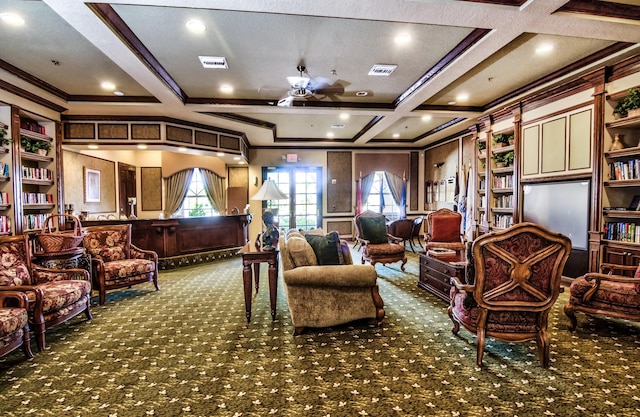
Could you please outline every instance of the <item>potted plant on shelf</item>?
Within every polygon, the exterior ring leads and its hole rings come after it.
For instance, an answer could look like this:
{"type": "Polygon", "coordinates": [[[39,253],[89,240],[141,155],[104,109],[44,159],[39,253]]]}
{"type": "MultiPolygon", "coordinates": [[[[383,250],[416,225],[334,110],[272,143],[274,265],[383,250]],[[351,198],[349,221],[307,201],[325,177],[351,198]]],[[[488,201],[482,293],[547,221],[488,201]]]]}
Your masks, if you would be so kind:
{"type": "Polygon", "coordinates": [[[484,158],[486,154],[486,142],[484,141],[478,141],[477,144],[478,154],[480,158],[484,158]]]}
{"type": "Polygon", "coordinates": [[[9,145],[11,142],[11,138],[6,136],[7,135],[7,131],[3,128],[0,128],[0,145],[5,146],[9,145]]]}
{"type": "Polygon", "coordinates": [[[493,135],[493,142],[498,146],[496,147],[501,147],[508,146],[509,144],[509,135],[505,134],[497,134],[493,135]]]}
{"type": "Polygon", "coordinates": [[[509,166],[513,165],[514,158],[514,154],[515,155],[513,151],[510,151],[503,154],[502,158],[505,164],[505,166],[509,166]]]}
{"type": "Polygon", "coordinates": [[[49,142],[41,141],[33,141],[32,146],[33,152],[40,154],[38,155],[46,156],[51,148],[51,144],[49,142]]]}
{"type": "Polygon", "coordinates": [[[499,154],[494,154],[492,157],[497,168],[503,168],[506,164],[506,162],[504,160],[504,153],[497,153],[499,154]]]}
{"type": "Polygon", "coordinates": [[[636,117],[640,116],[640,87],[636,87],[628,90],[627,94],[624,98],[620,100],[614,109],[613,114],[615,118],[626,117],[636,117]]]}
{"type": "Polygon", "coordinates": [[[32,143],[33,141],[29,138],[27,136],[21,135],[20,138],[20,146],[21,152],[33,152],[32,149],[32,143]]]}

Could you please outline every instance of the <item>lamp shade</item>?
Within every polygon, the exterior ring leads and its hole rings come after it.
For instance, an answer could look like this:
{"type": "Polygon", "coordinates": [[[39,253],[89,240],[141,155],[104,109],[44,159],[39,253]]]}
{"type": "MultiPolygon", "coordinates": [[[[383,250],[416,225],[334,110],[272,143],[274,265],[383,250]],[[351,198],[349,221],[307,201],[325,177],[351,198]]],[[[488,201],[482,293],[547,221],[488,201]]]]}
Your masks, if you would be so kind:
{"type": "Polygon", "coordinates": [[[251,200],[277,200],[288,199],[288,196],[281,191],[279,189],[276,184],[273,180],[265,180],[262,185],[260,189],[251,197],[251,200]]]}

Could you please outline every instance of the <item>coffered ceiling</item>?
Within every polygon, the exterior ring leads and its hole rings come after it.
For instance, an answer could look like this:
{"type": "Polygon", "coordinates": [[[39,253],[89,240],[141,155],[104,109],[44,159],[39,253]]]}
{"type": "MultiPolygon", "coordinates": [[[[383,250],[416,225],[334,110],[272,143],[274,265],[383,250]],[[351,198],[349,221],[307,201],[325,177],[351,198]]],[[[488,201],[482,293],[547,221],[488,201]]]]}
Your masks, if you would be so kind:
{"type": "Polygon", "coordinates": [[[531,91],[556,83],[640,52],[640,1],[532,0],[527,1],[381,0],[288,1],[282,0],[134,0],[88,3],[78,0],[1,0],[0,13],[16,13],[25,22],[15,26],[0,20],[0,87],[16,95],[34,93],[70,118],[78,116],[160,116],[243,133],[252,147],[422,147],[466,129],[483,114],[503,107],[522,95],[523,86],[531,91]],[[292,97],[291,76],[302,76],[310,80],[305,97],[292,97]],[[204,68],[199,57],[225,58],[227,68],[204,68]],[[368,75],[375,65],[396,66],[389,76],[368,75]],[[189,30],[186,24],[195,20],[206,28],[198,33],[189,30]],[[109,90],[100,86],[104,81],[114,84],[109,90]]]}

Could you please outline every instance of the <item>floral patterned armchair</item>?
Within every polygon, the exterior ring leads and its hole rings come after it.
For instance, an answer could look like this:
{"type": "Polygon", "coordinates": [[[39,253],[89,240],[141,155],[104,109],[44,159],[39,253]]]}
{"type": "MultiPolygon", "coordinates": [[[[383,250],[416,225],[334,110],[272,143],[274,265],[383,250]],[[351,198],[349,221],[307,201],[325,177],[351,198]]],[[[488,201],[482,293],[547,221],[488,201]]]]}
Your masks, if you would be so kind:
{"type": "Polygon", "coordinates": [[[600,315],[640,322],[640,266],[622,265],[603,263],[600,268],[601,273],[588,273],[572,281],[570,288],[570,295],[569,302],[564,306],[564,311],[570,321],[568,328],[572,332],[577,326],[576,310],[591,315],[600,315]]]}
{"type": "Polygon", "coordinates": [[[477,364],[481,366],[486,336],[508,342],[536,340],[541,364],[545,368],[549,366],[549,337],[547,331],[548,315],[560,292],[562,272],[571,250],[571,243],[569,238],[559,233],[551,232],[534,223],[519,223],[508,229],[483,235],[474,241],[468,253],[467,282],[462,284],[457,278],[452,277],[451,299],[448,311],[454,326],[452,332],[457,334],[461,325],[477,335],[477,364]]]}
{"type": "Polygon", "coordinates": [[[0,291],[21,291],[27,295],[28,305],[29,325],[36,335],[37,346],[40,351],[45,350],[45,332],[47,328],[66,321],[82,312],[91,320],[90,301],[91,285],[88,272],[82,269],[53,269],[40,267],[31,263],[31,255],[27,235],[0,237],[0,291]]]}
{"type": "Polygon", "coordinates": [[[159,290],[157,265],[158,259],[156,252],[140,249],[131,243],[131,224],[123,225],[95,226],[83,228],[86,233],[83,241],[86,249],[91,256],[93,280],[94,286],[99,292],[99,304],[104,305],[107,290],[129,287],[136,284],[152,281],[156,289],[159,290]]]}
{"type": "Polygon", "coordinates": [[[30,338],[28,322],[28,300],[25,293],[14,291],[0,291],[0,356],[4,356],[21,346],[24,353],[27,358],[32,358],[33,354],[30,347],[30,338]]]}

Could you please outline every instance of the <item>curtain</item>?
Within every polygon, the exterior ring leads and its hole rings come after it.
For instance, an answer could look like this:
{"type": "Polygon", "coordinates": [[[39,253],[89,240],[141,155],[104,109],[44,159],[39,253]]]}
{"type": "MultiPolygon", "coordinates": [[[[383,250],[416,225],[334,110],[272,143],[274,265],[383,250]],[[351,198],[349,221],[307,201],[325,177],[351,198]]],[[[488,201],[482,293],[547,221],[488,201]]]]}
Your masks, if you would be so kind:
{"type": "Polygon", "coordinates": [[[403,178],[394,174],[389,173],[385,171],[385,176],[387,180],[389,186],[394,200],[399,207],[401,204],[402,196],[403,178]]]}
{"type": "Polygon", "coordinates": [[[209,170],[200,168],[204,184],[204,188],[207,195],[215,210],[220,214],[225,214],[225,209],[226,192],[225,183],[225,178],[219,176],[215,173],[209,170]]]}
{"type": "Polygon", "coordinates": [[[165,208],[165,215],[167,218],[172,216],[181,206],[188,191],[188,190],[194,170],[192,169],[187,169],[178,172],[166,179],[165,208]]]}
{"type": "Polygon", "coordinates": [[[372,186],[375,179],[375,173],[371,173],[361,178],[361,197],[363,204],[367,201],[368,198],[371,191],[372,186]]]}

